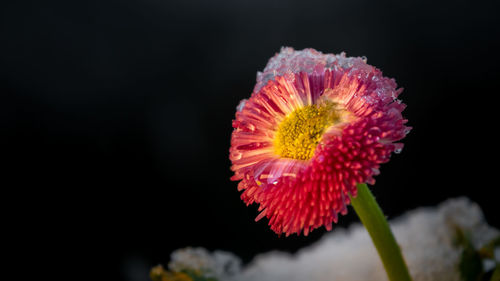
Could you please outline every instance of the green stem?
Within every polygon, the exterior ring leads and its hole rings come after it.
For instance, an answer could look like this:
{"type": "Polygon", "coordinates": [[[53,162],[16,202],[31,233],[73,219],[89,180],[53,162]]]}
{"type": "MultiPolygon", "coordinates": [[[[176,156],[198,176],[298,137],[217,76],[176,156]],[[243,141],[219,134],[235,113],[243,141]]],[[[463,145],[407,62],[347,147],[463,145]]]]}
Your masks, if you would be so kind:
{"type": "Polygon", "coordinates": [[[374,197],[365,183],[357,185],[358,193],[356,197],[351,199],[351,203],[360,219],[370,235],[382,261],[390,281],[412,281],[399,247],[392,233],[388,223],[374,197]]]}
{"type": "Polygon", "coordinates": [[[491,277],[490,281],[499,281],[500,279],[500,264],[497,264],[491,277]]]}

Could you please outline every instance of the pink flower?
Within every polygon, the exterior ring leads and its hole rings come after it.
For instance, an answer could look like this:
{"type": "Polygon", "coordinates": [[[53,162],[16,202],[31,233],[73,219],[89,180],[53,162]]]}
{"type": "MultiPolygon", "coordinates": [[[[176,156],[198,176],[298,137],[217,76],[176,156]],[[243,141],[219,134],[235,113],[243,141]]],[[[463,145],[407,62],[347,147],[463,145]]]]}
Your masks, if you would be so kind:
{"type": "Polygon", "coordinates": [[[405,106],[397,97],[401,92],[394,80],[382,76],[382,72],[366,63],[366,59],[321,53],[313,49],[296,51],[291,48],[282,48],[281,52],[270,59],[263,73],[258,73],[256,85],[250,99],[241,101],[237,109],[231,141],[230,158],[234,175],[231,179],[239,182],[238,190],[243,191],[241,198],[247,204],[258,203],[260,213],[256,220],[267,217],[272,230],[279,234],[303,233],[307,235],[312,230],[324,225],[328,231],[332,229],[332,222],[337,222],[338,213],[347,214],[346,205],[350,203],[349,195],[357,196],[356,183],[374,184],[373,176],[379,173],[379,164],[389,161],[392,152],[399,152],[404,145],[398,143],[410,130],[401,114],[405,106]]]}

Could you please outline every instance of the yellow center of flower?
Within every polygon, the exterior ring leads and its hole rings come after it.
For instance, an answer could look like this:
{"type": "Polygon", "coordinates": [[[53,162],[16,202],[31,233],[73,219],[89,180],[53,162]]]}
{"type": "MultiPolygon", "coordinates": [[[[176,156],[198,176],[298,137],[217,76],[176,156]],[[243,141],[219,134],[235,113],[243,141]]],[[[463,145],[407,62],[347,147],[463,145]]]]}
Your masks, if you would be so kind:
{"type": "Polygon", "coordinates": [[[275,153],[285,158],[290,158],[300,160],[308,160],[313,157],[315,150],[323,135],[326,129],[339,121],[343,115],[342,111],[338,109],[336,103],[329,101],[325,101],[315,105],[308,105],[298,109],[289,114],[280,124],[274,140],[275,153]]]}

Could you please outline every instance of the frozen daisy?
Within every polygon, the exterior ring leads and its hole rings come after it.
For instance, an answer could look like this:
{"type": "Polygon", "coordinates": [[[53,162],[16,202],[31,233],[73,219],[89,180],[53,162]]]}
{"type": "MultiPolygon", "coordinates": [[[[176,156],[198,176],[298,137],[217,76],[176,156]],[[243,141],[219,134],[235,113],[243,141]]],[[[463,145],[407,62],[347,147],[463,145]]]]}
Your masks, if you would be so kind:
{"type": "Polygon", "coordinates": [[[401,92],[394,80],[383,76],[380,70],[366,63],[366,58],[321,53],[313,49],[296,51],[291,48],[282,48],[281,52],[270,59],[263,72],[257,74],[257,83],[250,98],[241,102],[237,109],[231,140],[230,158],[234,175],[231,179],[239,182],[238,188],[242,193],[241,198],[247,204],[258,203],[260,213],[255,220],[267,217],[272,230],[279,234],[284,233],[288,236],[294,233],[307,235],[312,230],[322,226],[331,231],[333,222],[337,222],[338,214],[345,214],[352,197],[357,197],[357,184],[363,183],[374,184],[374,176],[379,173],[379,165],[389,160],[391,153],[400,151],[404,145],[398,143],[410,130],[401,114],[405,106],[397,97],[401,92]]]}

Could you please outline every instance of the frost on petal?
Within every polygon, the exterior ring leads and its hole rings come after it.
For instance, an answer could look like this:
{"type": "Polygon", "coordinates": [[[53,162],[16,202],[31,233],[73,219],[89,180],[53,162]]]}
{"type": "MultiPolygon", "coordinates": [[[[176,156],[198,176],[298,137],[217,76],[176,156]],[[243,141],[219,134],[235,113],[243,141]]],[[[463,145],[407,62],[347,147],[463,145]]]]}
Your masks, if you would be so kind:
{"type": "Polygon", "coordinates": [[[373,67],[366,64],[366,58],[358,57],[346,57],[345,52],[338,55],[332,54],[325,54],[310,48],[298,51],[297,51],[290,47],[282,47],[280,52],[270,59],[263,72],[258,72],[257,77],[257,83],[254,89],[254,93],[258,92],[269,80],[273,80],[277,76],[282,76],[286,73],[296,73],[303,72],[310,74],[321,73],[324,69],[345,70],[355,67],[357,68],[370,69],[370,71],[373,67]]]}

